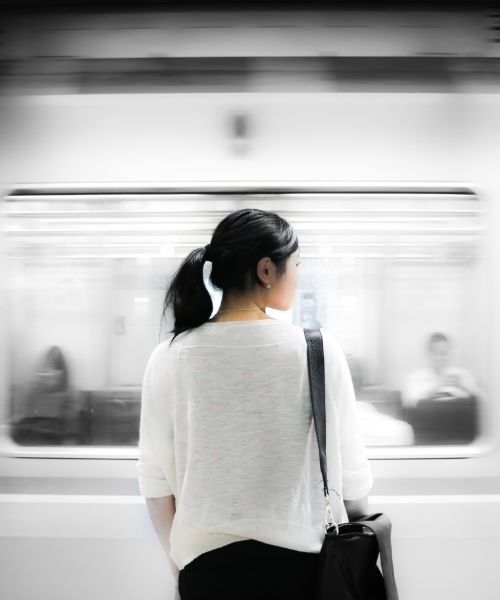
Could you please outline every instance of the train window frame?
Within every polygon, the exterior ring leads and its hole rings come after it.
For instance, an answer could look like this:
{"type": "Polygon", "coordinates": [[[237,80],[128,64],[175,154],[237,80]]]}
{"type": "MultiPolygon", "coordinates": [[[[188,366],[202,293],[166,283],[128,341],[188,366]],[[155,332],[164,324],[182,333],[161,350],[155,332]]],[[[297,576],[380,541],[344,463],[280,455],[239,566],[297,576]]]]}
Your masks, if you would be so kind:
{"type": "MultiPolygon", "coordinates": [[[[281,182],[271,181],[253,182],[243,181],[239,182],[182,182],[174,184],[138,183],[128,186],[114,183],[89,185],[47,184],[21,184],[8,186],[2,195],[2,205],[0,209],[0,223],[2,232],[7,231],[3,224],[7,218],[4,209],[7,202],[13,199],[34,200],[41,198],[48,200],[78,196],[87,198],[107,196],[164,195],[172,199],[193,196],[199,201],[201,196],[213,200],[215,196],[221,200],[217,209],[222,212],[241,208],[241,197],[264,198],[271,195],[273,202],[284,200],[288,197],[311,195],[318,197],[335,194],[394,195],[424,195],[428,196],[448,194],[469,196],[481,203],[481,187],[477,184],[454,182],[427,183],[423,182],[398,183],[370,182],[353,184],[349,182],[281,182]]],[[[1,378],[4,383],[0,390],[4,401],[0,403],[0,456],[40,458],[122,459],[133,460],[138,459],[138,449],[134,446],[21,446],[13,441],[5,424],[8,419],[8,382],[6,360],[0,366],[6,376],[1,378]]],[[[495,446],[492,431],[486,427],[488,420],[484,418],[478,436],[472,443],[461,445],[430,445],[400,446],[366,445],[367,458],[387,460],[469,458],[480,456],[491,452],[495,446]]],[[[6,235],[2,235],[0,267],[7,268],[6,235]]],[[[481,241],[488,235],[485,210],[481,208],[481,222],[485,233],[481,241]]],[[[484,262],[481,277],[486,277],[486,272],[491,268],[488,254],[484,262]]],[[[487,313],[491,314],[491,293],[488,293],[485,302],[487,313]]],[[[491,356],[492,340],[489,334],[486,344],[486,355],[491,356]]],[[[491,383],[491,361],[485,367],[487,381],[491,383]]],[[[1,291],[0,308],[4,308],[5,289],[1,291]]],[[[491,409],[491,399],[487,398],[486,409],[491,409]]],[[[3,334],[4,343],[8,344],[7,337],[3,334]]]]}

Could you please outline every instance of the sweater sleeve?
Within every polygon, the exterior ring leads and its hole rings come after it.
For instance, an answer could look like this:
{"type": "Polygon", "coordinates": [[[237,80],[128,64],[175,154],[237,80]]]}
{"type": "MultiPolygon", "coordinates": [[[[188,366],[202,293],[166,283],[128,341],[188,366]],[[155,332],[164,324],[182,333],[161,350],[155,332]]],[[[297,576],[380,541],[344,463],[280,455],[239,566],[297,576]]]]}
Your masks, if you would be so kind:
{"type": "Polygon", "coordinates": [[[352,379],[347,361],[344,352],[335,338],[329,331],[322,329],[322,334],[329,352],[325,351],[325,371],[327,375],[327,381],[332,385],[333,399],[337,407],[342,469],[342,495],[345,500],[354,500],[368,495],[373,485],[373,479],[366,453],[352,379]]]}
{"type": "Polygon", "coordinates": [[[152,352],[145,369],[142,386],[139,437],[139,459],[136,465],[138,473],[139,490],[141,495],[150,498],[156,498],[173,495],[173,491],[167,480],[163,466],[167,457],[161,455],[167,451],[164,440],[168,437],[166,433],[167,427],[165,406],[168,390],[164,383],[161,371],[161,349],[158,345],[152,352]]]}

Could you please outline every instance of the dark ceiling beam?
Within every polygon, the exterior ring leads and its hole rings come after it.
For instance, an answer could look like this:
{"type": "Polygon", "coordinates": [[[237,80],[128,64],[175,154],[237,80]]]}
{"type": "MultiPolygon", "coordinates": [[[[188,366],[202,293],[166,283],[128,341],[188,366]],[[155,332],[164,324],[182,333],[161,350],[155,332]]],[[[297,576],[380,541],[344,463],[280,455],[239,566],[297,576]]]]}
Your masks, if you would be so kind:
{"type": "Polygon", "coordinates": [[[309,0],[259,0],[235,2],[228,0],[224,1],[168,0],[61,0],[0,0],[0,8],[16,11],[31,9],[66,11],[71,10],[82,10],[96,12],[125,9],[143,12],[149,10],[214,12],[219,11],[235,12],[256,10],[261,11],[279,10],[288,12],[299,10],[310,11],[314,10],[341,11],[361,10],[374,11],[383,10],[406,11],[420,11],[495,10],[499,8],[500,2],[476,0],[421,0],[417,2],[408,0],[371,2],[358,0],[309,0]]]}
{"type": "Polygon", "coordinates": [[[65,86],[77,93],[153,91],[252,91],[256,84],[258,91],[278,88],[282,82],[286,90],[304,91],[318,83],[325,82],[333,89],[338,86],[381,84],[428,86],[433,85],[453,86],[462,82],[487,81],[500,82],[500,57],[417,56],[413,57],[341,57],[337,56],[303,57],[291,57],[151,58],[115,59],[42,58],[0,61],[0,84],[3,89],[42,88],[49,93],[52,85],[55,91],[65,86]]]}

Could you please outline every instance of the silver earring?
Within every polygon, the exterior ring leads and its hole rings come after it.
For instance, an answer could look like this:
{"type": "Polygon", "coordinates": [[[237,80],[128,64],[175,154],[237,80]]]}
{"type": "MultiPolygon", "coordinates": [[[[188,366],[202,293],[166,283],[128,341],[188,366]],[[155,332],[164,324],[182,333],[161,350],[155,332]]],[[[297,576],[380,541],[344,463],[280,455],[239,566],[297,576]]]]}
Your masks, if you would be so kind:
{"type": "Polygon", "coordinates": [[[266,287],[267,288],[271,288],[271,284],[267,284],[266,287]]]}

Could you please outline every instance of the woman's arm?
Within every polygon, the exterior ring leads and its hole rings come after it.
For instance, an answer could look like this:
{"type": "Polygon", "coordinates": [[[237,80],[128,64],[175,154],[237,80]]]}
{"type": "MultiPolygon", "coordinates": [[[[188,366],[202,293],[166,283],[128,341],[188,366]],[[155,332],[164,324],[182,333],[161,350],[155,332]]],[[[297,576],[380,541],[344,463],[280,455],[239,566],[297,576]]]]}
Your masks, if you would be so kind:
{"type": "Polygon", "coordinates": [[[369,508],[368,505],[368,495],[354,500],[348,500],[344,499],[344,503],[349,520],[352,521],[362,516],[368,515],[369,508]]]}
{"type": "Polygon", "coordinates": [[[340,443],[342,474],[342,495],[347,511],[351,509],[362,514],[368,514],[367,499],[364,504],[360,504],[360,499],[367,497],[373,485],[373,480],[364,442],[361,421],[358,411],[356,398],[347,360],[339,344],[329,331],[322,328],[324,344],[325,368],[325,379],[327,396],[334,406],[326,405],[327,418],[334,419],[333,415],[337,414],[340,443]]]}
{"type": "Polygon", "coordinates": [[[156,498],[146,498],[146,505],[153,525],[170,564],[176,586],[178,588],[178,583],[179,569],[170,557],[170,533],[176,508],[174,495],[172,495],[156,498]]]}

